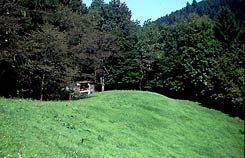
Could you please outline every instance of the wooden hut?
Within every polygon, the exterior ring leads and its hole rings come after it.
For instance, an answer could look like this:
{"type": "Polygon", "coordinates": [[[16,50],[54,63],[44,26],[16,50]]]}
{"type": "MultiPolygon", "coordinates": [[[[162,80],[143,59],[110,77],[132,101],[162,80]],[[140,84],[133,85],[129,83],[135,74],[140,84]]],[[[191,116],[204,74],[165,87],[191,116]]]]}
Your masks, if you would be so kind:
{"type": "Polygon", "coordinates": [[[81,95],[81,96],[85,95],[89,95],[89,94],[94,92],[94,85],[89,82],[91,81],[86,81],[86,80],[84,81],[77,81],[73,83],[71,83],[65,88],[70,92],[69,95],[69,99],[70,99],[75,96],[77,95],[81,95]]]}

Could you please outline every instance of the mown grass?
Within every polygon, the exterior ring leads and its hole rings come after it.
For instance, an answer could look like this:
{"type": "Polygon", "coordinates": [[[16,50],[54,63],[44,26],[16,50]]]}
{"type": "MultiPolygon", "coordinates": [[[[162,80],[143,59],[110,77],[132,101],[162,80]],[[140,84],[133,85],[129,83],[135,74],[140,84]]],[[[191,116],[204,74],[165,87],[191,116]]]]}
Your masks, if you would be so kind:
{"type": "Polygon", "coordinates": [[[65,158],[69,157],[76,158],[149,158],[147,157],[157,158],[244,158],[244,121],[230,117],[220,112],[203,107],[194,102],[177,100],[171,99],[154,93],[133,91],[110,91],[106,92],[93,94],[89,97],[81,100],[57,102],[42,102],[30,100],[16,99],[0,99],[0,157],[33,158],[65,158]]]}

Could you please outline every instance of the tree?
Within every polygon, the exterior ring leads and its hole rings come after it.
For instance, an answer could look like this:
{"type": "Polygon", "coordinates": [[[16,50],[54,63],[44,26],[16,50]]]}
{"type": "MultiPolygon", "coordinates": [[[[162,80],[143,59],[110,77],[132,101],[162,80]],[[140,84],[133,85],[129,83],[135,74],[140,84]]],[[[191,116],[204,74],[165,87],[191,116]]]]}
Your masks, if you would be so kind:
{"type": "Polygon", "coordinates": [[[87,15],[90,20],[91,20],[91,24],[93,28],[98,29],[100,29],[101,30],[104,23],[104,12],[106,5],[104,1],[105,0],[92,0],[91,6],[90,7],[88,11],[88,15],[87,15]]]}
{"type": "Polygon", "coordinates": [[[191,12],[192,11],[192,7],[188,1],[186,4],[186,10],[187,12],[191,12]]]}
{"type": "Polygon", "coordinates": [[[87,39],[87,41],[85,49],[85,60],[87,60],[87,66],[92,70],[88,72],[92,77],[94,81],[99,81],[99,82],[101,86],[101,90],[104,91],[105,87],[106,80],[105,80],[107,75],[109,75],[109,73],[108,69],[106,65],[107,64],[109,59],[118,49],[115,37],[111,34],[106,32],[103,32],[98,30],[94,30],[94,32],[90,33],[87,39]]]}
{"type": "MultiPolygon", "coordinates": [[[[131,82],[126,79],[130,73],[123,67],[129,67],[129,66],[126,60],[131,60],[126,57],[132,56],[133,50],[135,46],[137,39],[136,31],[137,33],[138,24],[130,20],[131,16],[131,13],[125,3],[120,3],[122,2],[118,1],[112,1],[108,3],[110,4],[105,4],[100,1],[94,1],[91,6],[89,10],[89,14],[92,22],[95,27],[94,28],[100,32],[101,31],[104,33],[109,33],[113,35],[118,48],[108,60],[105,64],[109,74],[105,77],[105,81],[110,87],[114,86],[118,87],[119,83],[127,83],[131,82]]],[[[131,59],[135,62],[135,58],[131,59]]]]}
{"type": "Polygon", "coordinates": [[[213,35],[211,27],[212,21],[206,17],[199,17],[193,14],[194,15],[190,15],[186,21],[181,21],[170,27],[163,26],[161,32],[162,36],[164,56],[160,66],[162,70],[162,81],[163,87],[173,94],[174,97],[183,98],[187,98],[195,100],[203,98],[207,96],[212,89],[213,84],[210,78],[212,74],[212,68],[214,63],[214,59],[216,51],[215,51],[217,43],[213,35]]]}
{"type": "Polygon", "coordinates": [[[110,31],[118,28],[123,29],[126,24],[129,23],[129,22],[131,18],[131,12],[125,3],[121,3],[120,0],[113,0],[109,2],[108,7],[108,12],[109,13],[105,14],[105,22],[104,26],[106,30],[110,31]]]}
{"type": "Polygon", "coordinates": [[[52,22],[54,18],[53,17],[54,13],[59,6],[60,3],[59,0],[44,0],[46,1],[40,0],[24,0],[26,1],[21,1],[21,5],[22,5],[24,9],[21,11],[25,14],[29,21],[24,21],[24,23],[29,23],[28,26],[29,31],[32,30],[40,30],[40,26],[46,23],[48,23],[52,22]]]}
{"type": "Polygon", "coordinates": [[[192,1],[192,6],[195,7],[197,6],[197,1],[195,0],[192,1]]]}
{"type": "Polygon", "coordinates": [[[23,9],[20,3],[20,1],[2,0],[0,2],[1,7],[0,8],[0,66],[1,64],[0,73],[0,94],[1,96],[10,97],[15,97],[16,95],[16,76],[14,60],[14,56],[18,53],[18,49],[15,48],[19,46],[18,45],[17,42],[20,36],[24,29],[22,23],[21,25],[21,20],[23,17],[21,10],[23,9]]]}
{"type": "Polygon", "coordinates": [[[217,58],[217,65],[215,65],[216,70],[215,80],[217,80],[220,85],[215,87],[216,91],[213,95],[213,99],[217,102],[222,102],[223,107],[221,108],[227,111],[233,111],[231,112],[241,114],[244,110],[244,97],[242,97],[244,93],[244,67],[243,65],[245,61],[243,55],[244,57],[244,45],[239,37],[240,32],[239,28],[233,18],[234,17],[232,13],[229,9],[222,7],[220,10],[215,22],[214,29],[215,36],[222,46],[220,50],[220,54],[217,58]]]}
{"type": "Polygon", "coordinates": [[[138,67],[140,74],[139,88],[140,90],[143,88],[143,84],[145,84],[148,82],[149,82],[149,76],[148,76],[151,71],[154,71],[153,68],[154,63],[158,57],[159,57],[161,52],[160,53],[161,47],[159,42],[160,36],[160,34],[155,24],[150,21],[146,21],[141,29],[139,30],[138,35],[138,41],[136,45],[136,48],[138,52],[137,58],[138,67]],[[144,80],[146,83],[143,83],[144,80]]]}
{"type": "Polygon", "coordinates": [[[225,49],[229,49],[233,43],[237,40],[239,33],[239,29],[236,25],[235,21],[234,20],[234,16],[230,10],[226,8],[222,7],[219,11],[219,12],[216,19],[214,27],[215,36],[222,44],[225,49]]]}
{"type": "Polygon", "coordinates": [[[46,99],[50,98],[57,97],[56,91],[63,83],[70,81],[74,73],[69,65],[70,62],[68,56],[67,41],[64,33],[60,32],[55,28],[52,25],[46,24],[41,27],[42,31],[35,31],[25,40],[19,41],[22,45],[22,56],[25,56],[26,60],[17,67],[19,70],[19,87],[19,95],[22,96],[32,96],[41,100],[44,98],[46,99]]]}
{"type": "Polygon", "coordinates": [[[136,44],[138,39],[137,34],[138,34],[138,30],[140,27],[138,22],[134,22],[130,22],[126,25],[125,26],[124,30],[119,28],[116,28],[118,29],[112,31],[112,34],[117,37],[117,42],[119,49],[116,53],[115,52],[107,65],[108,68],[110,73],[108,83],[110,87],[118,89],[138,89],[139,87],[139,72],[134,70],[138,70],[137,61],[137,55],[138,53],[136,49],[136,44]]]}
{"type": "Polygon", "coordinates": [[[162,60],[158,63],[156,68],[160,73],[155,75],[152,82],[162,86],[156,90],[173,97],[196,100],[214,108],[236,115],[242,116],[244,105],[243,106],[244,99],[242,95],[244,92],[243,83],[244,85],[244,67],[242,66],[244,62],[244,53],[241,42],[237,39],[231,43],[227,42],[224,40],[217,40],[214,30],[212,29],[213,21],[212,21],[206,17],[199,17],[195,15],[191,15],[184,21],[180,21],[171,26],[164,25],[160,28],[161,36],[160,41],[162,42],[163,52],[162,60]],[[161,82],[156,80],[161,78],[161,82]]]}
{"type": "Polygon", "coordinates": [[[73,11],[80,15],[82,15],[86,13],[87,12],[87,8],[85,4],[80,0],[70,0],[69,3],[69,7],[72,8],[73,11]]]}

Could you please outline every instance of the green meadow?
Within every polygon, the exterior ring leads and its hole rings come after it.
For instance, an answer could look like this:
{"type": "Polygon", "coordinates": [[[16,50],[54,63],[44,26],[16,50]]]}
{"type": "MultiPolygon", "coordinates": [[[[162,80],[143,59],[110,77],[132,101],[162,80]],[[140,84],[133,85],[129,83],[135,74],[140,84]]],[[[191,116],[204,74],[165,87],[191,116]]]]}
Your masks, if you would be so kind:
{"type": "Polygon", "coordinates": [[[135,91],[108,91],[101,93],[94,93],[85,98],[79,100],[61,101],[52,101],[42,102],[33,100],[0,98],[0,158],[7,158],[215,158],[244,158],[244,121],[237,118],[233,118],[221,112],[203,107],[199,104],[195,102],[171,99],[155,93],[135,91]]]}

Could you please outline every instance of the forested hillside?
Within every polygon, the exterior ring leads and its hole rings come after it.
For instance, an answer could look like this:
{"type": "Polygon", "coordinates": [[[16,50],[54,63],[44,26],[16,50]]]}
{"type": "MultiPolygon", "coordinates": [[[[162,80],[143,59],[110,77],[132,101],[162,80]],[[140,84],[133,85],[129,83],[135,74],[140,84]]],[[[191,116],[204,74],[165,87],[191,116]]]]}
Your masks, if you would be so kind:
{"type": "Polygon", "coordinates": [[[228,8],[234,13],[234,17],[237,21],[239,23],[244,25],[245,15],[244,17],[245,9],[245,1],[243,0],[203,0],[198,3],[197,2],[196,0],[193,0],[191,5],[188,1],[185,7],[179,10],[173,12],[167,15],[160,18],[155,21],[157,25],[161,25],[161,23],[163,23],[172,24],[178,20],[183,20],[187,18],[190,13],[195,13],[199,15],[200,16],[206,15],[210,18],[214,20],[215,19],[220,8],[220,7],[224,7],[228,8]]]}
{"type": "MultiPolygon", "coordinates": [[[[127,5],[119,0],[111,0],[108,4],[101,0],[93,0],[91,6],[87,6],[79,0],[1,0],[0,17],[0,69],[0,95],[7,97],[17,97],[41,99],[47,100],[54,99],[66,99],[64,88],[67,83],[79,80],[88,80],[94,82],[98,91],[103,87],[107,89],[134,89],[154,91],[171,97],[194,100],[214,108],[236,115],[243,116],[244,108],[244,46],[244,8],[243,1],[222,1],[225,5],[220,5],[217,1],[216,9],[212,11],[215,16],[208,15],[204,16],[213,1],[203,1],[199,3],[208,5],[203,10],[203,14],[196,13],[186,14],[186,18],[178,18],[172,21],[157,26],[154,22],[146,21],[142,27],[137,21],[131,21],[131,12],[127,5]],[[229,7],[230,3],[234,7],[229,7]]],[[[195,0],[190,9],[195,10],[195,0]]]]}

